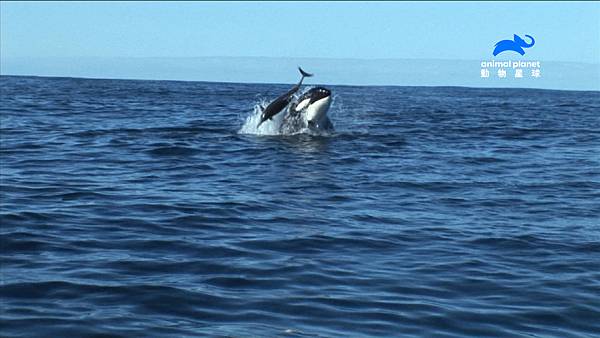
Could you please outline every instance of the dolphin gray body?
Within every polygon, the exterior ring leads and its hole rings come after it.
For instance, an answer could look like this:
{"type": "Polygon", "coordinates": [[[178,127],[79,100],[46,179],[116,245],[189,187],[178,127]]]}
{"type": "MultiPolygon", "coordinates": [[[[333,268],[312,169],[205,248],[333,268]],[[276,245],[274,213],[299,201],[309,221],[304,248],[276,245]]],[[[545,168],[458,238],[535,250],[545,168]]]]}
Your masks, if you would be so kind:
{"type": "Polygon", "coordinates": [[[283,110],[292,100],[294,98],[294,94],[298,91],[305,77],[310,77],[314,75],[307,73],[299,67],[298,68],[302,76],[300,81],[286,93],[280,96],[275,100],[268,105],[263,111],[261,115],[261,119],[257,127],[267,120],[271,119],[277,114],[283,110]]]}

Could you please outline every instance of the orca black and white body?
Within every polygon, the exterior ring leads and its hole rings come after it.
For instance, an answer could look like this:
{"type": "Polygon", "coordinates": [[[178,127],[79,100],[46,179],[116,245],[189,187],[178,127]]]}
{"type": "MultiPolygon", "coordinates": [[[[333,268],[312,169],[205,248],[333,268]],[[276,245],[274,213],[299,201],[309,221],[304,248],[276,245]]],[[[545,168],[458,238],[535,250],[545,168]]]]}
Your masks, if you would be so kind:
{"type": "Polygon", "coordinates": [[[275,100],[268,105],[262,112],[260,121],[257,127],[267,120],[271,120],[274,116],[280,112],[291,102],[294,97],[294,95],[299,89],[305,77],[310,77],[314,75],[307,73],[299,67],[298,68],[302,76],[300,81],[286,93],[280,96],[275,100]]]}
{"type": "Polygon", "coordinates": [[[285,134],[297,132],[305,128],[321,131],[333,131],[333,125],[329,119],[327,113],[331,104],[331,91],[323,87],[316,87],[307,91],[290,105],[280,127],[280,132],[285,134]]]}

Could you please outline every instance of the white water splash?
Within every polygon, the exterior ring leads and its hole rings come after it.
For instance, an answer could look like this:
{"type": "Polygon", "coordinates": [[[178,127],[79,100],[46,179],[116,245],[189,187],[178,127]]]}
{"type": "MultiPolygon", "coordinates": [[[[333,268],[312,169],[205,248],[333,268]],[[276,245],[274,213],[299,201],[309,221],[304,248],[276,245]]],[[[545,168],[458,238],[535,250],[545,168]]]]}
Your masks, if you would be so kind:
{"type": "Polygon", "coordinates": [[[369,125],[371,121],[363,109],[353,109],[352,106],[346,106],[344,103],[343,97],[339,95],[332,95],[333,100],[328,115],[333,124],[337,134],[369,134],[369,125]]]}
{"type": "Polygon", "coordinates": [[[240,134],[268,135],[280,135],[279,129],[283,120],[284,112],[282,112],[276,115],[270,120],[265,121],[259,126],[258,126],[263,109],[265,107],[270,103],[263,98],[260,102],[254,105],[252,113],[246,117],[244,124],[238,132],[240,134]]]}
{"type": "MultiPolygon", "coordinates": [[[[287,111],[287,107],[281,112],[277,114],[270,120],[265,121],[259,127],[260,118],[263,110],[270,102],[262,98],[259,102],[254,105],[253,110],[246,118],[243,125],[238,132],[240,134],[265,135],[294,135],[299,134],[322,135],[329,135],[329,132],[315,130],[308,128],[308,124],[306,122],[304,128],[290,132],[291,131],[282,130],[281,127],[285,115],[287,111]]],[[[295,100],[300,96],[296,92],[294,99],[295,100]]]]}
{"type": "MultiPolygon", "coordinates": [[[[265,136],[287,136],[303,134],[317,136],[335,136],[351,134],[358,135],[365,135],[369,134],[369,127],[370,119],[364,109],[356,109],[345,105],[342,97],[338,95],[333,95],[331,106],[328,112],[328,116],[334,126],[334,131],[327,131],[311,129],[305,124],[306,127],[299,130],[290,131],[280,128],[287,109],[274,116],[273,120],[267,120],[259,127],[257,127],[263,110],[271,101],[262,98],[254,105],[253,110],[248,116],[239,116],[243,123],[242,127],[238,130],[238,134],[245,134],[265,136]]],[[[296,93],[294,99],[296,99],[302,94],[296,93]]],[[[309,89],[313,87],[308,87],[305,91],[309,89]]]]}

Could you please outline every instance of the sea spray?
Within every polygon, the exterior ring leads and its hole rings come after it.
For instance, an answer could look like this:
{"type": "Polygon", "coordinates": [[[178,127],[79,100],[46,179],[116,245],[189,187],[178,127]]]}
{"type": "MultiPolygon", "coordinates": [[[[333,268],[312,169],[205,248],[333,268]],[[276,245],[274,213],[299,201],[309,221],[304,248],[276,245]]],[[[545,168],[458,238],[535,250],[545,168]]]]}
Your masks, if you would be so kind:
{"type": "Polygon", "coordinates": [[[270,135],[280,135],[279,130],[283,119],[284,111],[276,115],[270,120],[265,121],[264,123],[259,126],[260,118],[263,108],[268,105],[268,101],[262,99],[254,105],[253,110],[246,118],[243,125],[238,132],[240,134],[270,135]]]}

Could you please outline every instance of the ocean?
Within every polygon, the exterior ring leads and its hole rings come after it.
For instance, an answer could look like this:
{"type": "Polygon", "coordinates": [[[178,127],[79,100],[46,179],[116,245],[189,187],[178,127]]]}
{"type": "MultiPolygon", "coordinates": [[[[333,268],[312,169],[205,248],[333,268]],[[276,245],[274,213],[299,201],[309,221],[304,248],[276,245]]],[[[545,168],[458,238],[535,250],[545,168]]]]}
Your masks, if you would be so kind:
{"type": "Polygon", "coordinates": [[[248,84],[1,76],[0,227],[0,335],[7,337],[596,337],[600,334],[600,91],[573,91],[447,87],[330,86],[334,99],[329,114],[336,132],[285,135],[255,130],[256,107],[288,90],[293,84],[248,84]]]}

